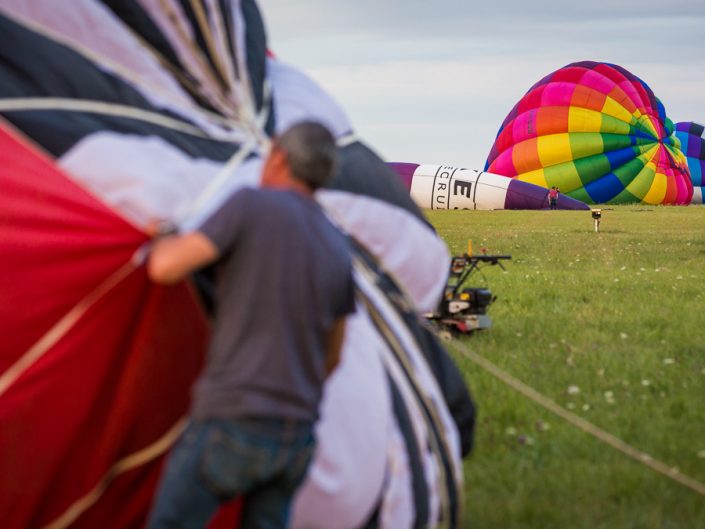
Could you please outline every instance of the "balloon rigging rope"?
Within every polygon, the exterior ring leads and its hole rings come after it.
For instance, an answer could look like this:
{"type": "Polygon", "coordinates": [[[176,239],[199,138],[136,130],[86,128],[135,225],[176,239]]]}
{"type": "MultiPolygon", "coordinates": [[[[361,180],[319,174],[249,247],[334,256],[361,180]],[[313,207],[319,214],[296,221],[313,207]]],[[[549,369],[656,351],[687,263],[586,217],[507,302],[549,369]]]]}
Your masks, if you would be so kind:
{"type": "Polygon", "coordinates": [[[249,155],[254,153],[257,146],[257,141],[253,138],[242,146],[222,167],[216,175],[192,202],[188,210],[177,219],[178,226],[185,226],[202,211],[205,206],[221,192],[222,188],[230,181],[235,170],[246,160],[249,155]]]}
{"type": "Polygon", "coordinates": [[[630,445],[622,440],[564,408],[555,402],[519,380],[497,366],[486,358],[470,349],[456,340],[454,346],[462,355],[513,389],[572,425],[647,467],[688,488],[701,495],[705,496],[705,484],[654,458],[648,454],[630,445]]]}
{"type": "Polygon", "coordinates": [[[88,310],[132,273],[137,267],[130,259],[119,268],[73,307],[58,321],[14,363],[10,367],[0,374],[0,397],[4,394],[19,378],[64,337],[85,314],[88,310]]]}
{"type": "Polygon", "coordinates": [[[155,459],[168,451],[185,429],[187,422],[185,418],[181,418],[165,432],[162,436],[153,443],[138,451],[123,458],[115,463],[103,476],[91,490],[72,504],[57,518],[48,524],[41,529],[66,529],[101,498],[113,480],[122,474],[155,459]]]}
{"type": "Polygon", "coordinates": [[[83,112],[132,119],[149,123],[201,138],[226,141],[225,137],[221,139],[210,136],[200,129],[182,121],[165,116],[156,112],[147,111],[132,106],[89,100],[84,100],[68,98],[42,97],[29,97],[25,98],[0,98],[0,112],[22,112],[35,110],[83,112]]]}

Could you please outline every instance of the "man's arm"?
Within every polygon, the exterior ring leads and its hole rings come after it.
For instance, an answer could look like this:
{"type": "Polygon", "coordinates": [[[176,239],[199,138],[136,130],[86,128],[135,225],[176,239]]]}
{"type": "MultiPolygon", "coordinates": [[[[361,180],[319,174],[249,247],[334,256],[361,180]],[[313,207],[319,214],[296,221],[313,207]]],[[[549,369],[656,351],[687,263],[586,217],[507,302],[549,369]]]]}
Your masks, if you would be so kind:
{"type": "Polygon", "coordinates": [[[336,320],[329,331],[326,341],[326,361],[325,365],[326,373],[328,377],[340,362],[340,354],[344,337],[346,317],[344,316],[336,320]]]}
{"type": "Polygon", "coordinates": [[[219,255],[218,249],[210,239],[197,230],[188,234],[167,236],[154,240],[147,265],[147,269],[150,279],[156,283],[163,284],[173,284],[178,282],[195,271],[215,261],[219,255]]]}

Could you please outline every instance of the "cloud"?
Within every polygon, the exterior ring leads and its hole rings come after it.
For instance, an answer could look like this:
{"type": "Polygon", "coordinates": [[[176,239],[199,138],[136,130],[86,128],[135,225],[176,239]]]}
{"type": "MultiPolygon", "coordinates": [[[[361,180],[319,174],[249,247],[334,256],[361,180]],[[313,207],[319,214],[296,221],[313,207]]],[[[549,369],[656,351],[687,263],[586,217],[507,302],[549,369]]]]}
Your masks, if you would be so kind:
{"type": "Polygon", "coordinates": [[[309,74],[336,97],[346,109],[360,135],[379,148],[386,157],[401,161],[440,162],[482,168],[498,128],[506,114],[530,85],[516,82],[516,78],[530,78],[539,66],[539,61],[527,61],[519,66],[486,59],[473,61],[400,61],[354,67],[325,67],[308,70],[309,74]]]}
{"type": "Polygon", "coordinates": [[[260,4],[266,19],[282,39],[300,35],[331,34],[355,31],[392,37],[399,34],[436,35],[450,32],[471,33],[487,28],[494,33],[510,28],[526,27],[537,24],[551,24],[556,28],[563,24],[571,25],[577,22],[594,21],[600,23],[618,22],[625,25],[651,20],[662,23],[678,18],[705,18],[705,10],[701,0],[680,0],[677,4],[656,0],[596,0],[585,2],[568,2],[560,0],[496,0],[492,2],[470,2],[466,0],[367,0],[346,1],[342,0],[303,0],[296,2],[285,0],[260,0],[260,4]]]}
{"type": "Polygon", "coordinates": [[[463,0],[369,0],[343,1],[315,0],[303,1],[265,0],[260,3],[268,23],[272,48],[281,58],[307,71],[340,101],[360,133],[389,158],[422,162],[437,161],[481,168],[505,114],[535,81],[565,64],[586,59],[617,63],[645,80],[664,103],[671,119],[705,122],[705,59],[702,41],[705,13],[702,0],[683,0],[676,4],[652,0],[642,0],[637,4],[626,0],[595,0],[580,3],[539,0],[476,3],[463,0]]]}

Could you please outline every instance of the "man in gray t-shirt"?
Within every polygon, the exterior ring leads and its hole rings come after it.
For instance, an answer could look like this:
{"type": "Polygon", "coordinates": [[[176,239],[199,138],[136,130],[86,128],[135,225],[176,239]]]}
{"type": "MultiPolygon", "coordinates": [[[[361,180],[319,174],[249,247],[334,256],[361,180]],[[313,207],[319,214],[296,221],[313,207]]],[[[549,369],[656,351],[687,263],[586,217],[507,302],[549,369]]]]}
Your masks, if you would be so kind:
{"type": "Polygon", "coordinates": [[[148,527],[204,527],[221,502],[244,495],[243,528],[286,527],[292,494],[303,478],[314,447],[313,426],[317,418],[324,380],[338,362],[346,315],[354,311],[354,291],[349,250],[343,236],[333,227],[313,198],[313,192],[332,176],[337,148],[329,131],[319,124],[308,122],[296,125],[276,139],[263,171],[262,189],[245,189],[237,192],[195,232],[156,239],[148,264],[149,276],[158,283],[173,283],[209,263],[217,263],[215,319],[205,366],[194,387],[191,422],[169,458],[148,527]]]}

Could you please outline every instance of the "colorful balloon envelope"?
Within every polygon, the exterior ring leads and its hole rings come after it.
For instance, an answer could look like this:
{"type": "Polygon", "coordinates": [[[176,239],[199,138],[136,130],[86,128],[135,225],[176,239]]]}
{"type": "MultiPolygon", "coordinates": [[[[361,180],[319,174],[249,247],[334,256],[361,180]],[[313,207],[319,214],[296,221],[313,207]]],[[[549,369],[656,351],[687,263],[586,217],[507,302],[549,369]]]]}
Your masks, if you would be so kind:
{"type": "Polygon", "coordinates": [[[673,133],[673,123],[666,117],[665,108],[645,82],[620,66],[596,62],[578,62],[559,69],[536,83],[514,107],[503,122],[487,160],[485,170],[546,187],[557,186],[561,192],[587,203],[610,203],[689,204],[693,191],[685,158],[673,133]]]}
{"type": "Polygon", "coordinates": [[[703,204],[703,193],[705,186],[705,126],[692,122],[680,122],[675,125],[675,135],[680,140],[682,152],[685,154],[693,187],[693,192],[691,203],[699,204],[703,204]]]}

